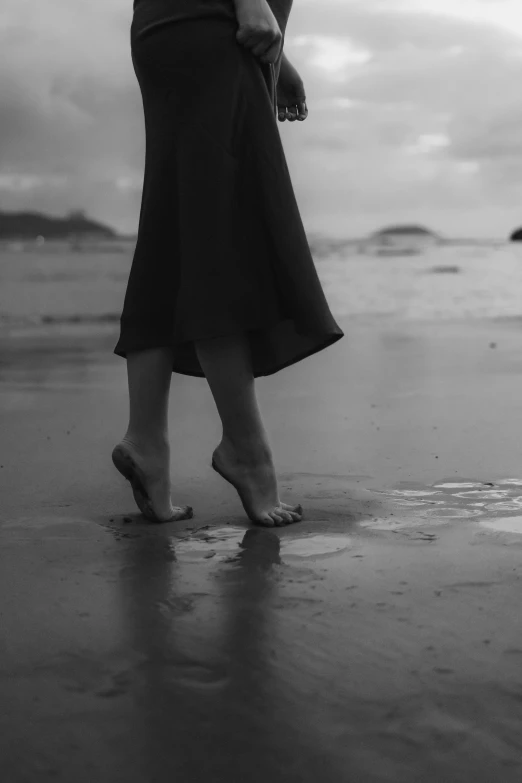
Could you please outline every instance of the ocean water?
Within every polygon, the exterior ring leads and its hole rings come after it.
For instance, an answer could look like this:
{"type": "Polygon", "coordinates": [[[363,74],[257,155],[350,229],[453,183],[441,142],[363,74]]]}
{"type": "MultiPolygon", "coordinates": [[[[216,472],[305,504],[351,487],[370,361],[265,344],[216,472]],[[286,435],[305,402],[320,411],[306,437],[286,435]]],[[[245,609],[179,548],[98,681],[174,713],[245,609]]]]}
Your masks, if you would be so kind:
{"type": "MultiPolygon", "coordinates": [[[[457,241],[431,245],[376,247],[363,240],[344,243],[311,243],[317,270],[333,313],[337,317],[389,316],[409,320],[445,320],[483,318],[522,318],[522,243],[457,241]]],[[[3,243],[0,247],[0,329],[5,335],[29,328],[46,330],[65,324],[118,326],[134,245],[133,241],[123,241],[87,246],[80,251],[72,249],[68,242],[48,242],[44,245],[13,243],[3,243]]]]}

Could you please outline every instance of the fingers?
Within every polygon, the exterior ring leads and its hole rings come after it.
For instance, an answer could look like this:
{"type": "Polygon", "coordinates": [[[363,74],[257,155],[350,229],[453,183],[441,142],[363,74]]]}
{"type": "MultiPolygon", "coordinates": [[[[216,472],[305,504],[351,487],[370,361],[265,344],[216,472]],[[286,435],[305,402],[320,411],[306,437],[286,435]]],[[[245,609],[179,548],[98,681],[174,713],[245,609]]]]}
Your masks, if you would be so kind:
{"type": "MultiPolygon", "coordinates": [[[[259,56],[259,58],[262,62],[267,63],[275,64],[276,63],[280,53],[281,41],[275,41],[266,51],[259,56]]],[[[256,54],[255,48],[252,53],[256,54]]]]}
{"type": "Polygon", "coordinates": [[[302,121],[306,119],[308,115],[308,109],[306,105],[306,101],[299,101],[296,105],[290,106],[278,106],[278,118],[280,122],[287,120],[293,123],[296,119],[302,121]]]}
{"type": "Polygon", "coordinates": [[[298,108],[298,115],[297,119],[301,121],[305,120],[307,118],[308,114],[308,110],[305,99],[297,104],[298,108]]]}
{"type": "Polygon", "coordinates": [[[236,40],[251,51],[255,56],[264,62],[275,64],[279,56],[282,43],[282,36],[280,31],[275,32],[267,30],[252,30],[245,26],[239,30],[236,36],[236,40]]]}

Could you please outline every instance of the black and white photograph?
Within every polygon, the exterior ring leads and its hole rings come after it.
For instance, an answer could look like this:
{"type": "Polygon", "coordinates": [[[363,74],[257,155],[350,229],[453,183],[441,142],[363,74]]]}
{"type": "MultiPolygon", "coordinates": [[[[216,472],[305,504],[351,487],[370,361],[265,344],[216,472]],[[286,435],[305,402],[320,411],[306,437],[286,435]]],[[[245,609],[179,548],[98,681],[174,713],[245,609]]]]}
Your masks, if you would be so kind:
{"type": "Polygon", "coordinates": [[[522,383],[522,1],[510,0],[0,0],[0,780],[8,783],[522,783],[522,383]]]}

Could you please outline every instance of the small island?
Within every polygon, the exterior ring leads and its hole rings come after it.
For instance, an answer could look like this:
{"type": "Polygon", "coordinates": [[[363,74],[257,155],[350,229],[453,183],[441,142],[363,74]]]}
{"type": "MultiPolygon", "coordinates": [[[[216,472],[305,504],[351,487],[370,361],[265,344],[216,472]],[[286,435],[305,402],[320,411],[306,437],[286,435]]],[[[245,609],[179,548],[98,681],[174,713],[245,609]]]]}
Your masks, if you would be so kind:
{"type": "Polygon", "coordinates": [[[93,240],[109,240],[118,238],[117,232],[108,226],[88,218],[82,210],[72,210],[64,218],[48,216],[38,212],[6,212],[0,211],[0,240],[6,240],[33,241],[40,237],[46,240],[68,239],[75,240],[87,238],[93,240]]]}
{"type": "Polygon", "coordinates": [[[511,242],[512,241],[522,241],[522,228],[520,228],[513,231],[509,238],[511,242]]]}
{"type": "Polygon", "coordinates": [[[402,224],[383,228],[370,235],[361,245],[361,252],[368,252],[375,255],[386,256],[392,256],[415,255],[432,246],[440,243],[441,239],[436,233],[422,226],[411,224],[402,224]]]}
{"type": "Polygon", "coordinates": [[[387,227],[380,230],[371,235],[372,238],[397,237],[415,237],[438,240],[439,238],[436,233],[422,226],[406,224],[387,227]]]}

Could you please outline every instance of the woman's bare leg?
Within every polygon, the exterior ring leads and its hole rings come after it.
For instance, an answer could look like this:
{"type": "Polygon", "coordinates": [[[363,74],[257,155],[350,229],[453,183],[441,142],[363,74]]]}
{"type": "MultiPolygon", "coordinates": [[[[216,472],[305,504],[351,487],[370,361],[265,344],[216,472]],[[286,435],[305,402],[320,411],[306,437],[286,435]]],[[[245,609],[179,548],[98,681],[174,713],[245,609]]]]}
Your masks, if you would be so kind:
{"type": "Polygon", "coordinates": [[[163,448],[169,444],[168,427],[168,412],[170,388],[172,376],[172,349],[167,346],[147,350],[128,352],[127,357],[127,370],[129,394],[129,423],[126,436],[145,447],[149,447],[153,450],[163,448]]]}
{"type": "Polygon", "coordinates": [[[126,433],[118,445],[123,447],[133,458],[145,478],[145,486],[154,514],[159,522],[174,518],[186,518],[186,508],[172,507],[170,493],[170,449],[168,429],[168,415],[169,397],[172,374],[172,349],[167,346],[151,349],[128,352],[127,357],[127,370],[129,394],[129,423],[126,433]]]}
{"type": "Polygon", "coordinates": [[[214,398],[223,426],[222,440],[213,452],[213,458],[219,470],[237,486],[246,512],[253,522],[266,526],[283,525],[299,521],[303,512],[300,506],[291,506],[280,501],[271,450],[257,401],[248,338],[244,332],[229,336],[196,341],[195,346],[198,357],[214,398]]]}

